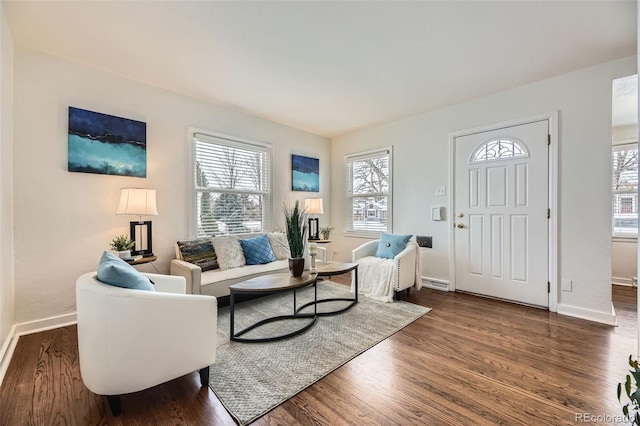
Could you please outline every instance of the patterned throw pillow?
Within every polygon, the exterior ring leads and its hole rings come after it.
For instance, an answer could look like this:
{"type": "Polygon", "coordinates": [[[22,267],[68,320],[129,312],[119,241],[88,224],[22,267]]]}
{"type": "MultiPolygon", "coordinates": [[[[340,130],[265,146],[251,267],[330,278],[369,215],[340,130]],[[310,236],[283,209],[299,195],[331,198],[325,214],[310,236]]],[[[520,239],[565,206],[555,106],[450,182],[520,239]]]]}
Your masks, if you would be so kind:
{"type": "Polygon", "coordinates": [[[217,256],[220,269],[223,270],[245,266],[245,259],[242,248],[237,238],[231,236],[229,237],[216,237],[212,239],[213,246],[217,256]]]}
{"type": "Polygon", "coordinates": [[[216,253],[215,252],[210,238],[201,238],[201,239],[182,241],[177,241],[181,256],[184,261],[195,264],[205,271],[216,269],[219,267],[216,253]]]}
{"type": "Polygon", "coordinates": [[[276,261],[276,258],[274,254],[267,235],[262,235],[258,237],[239,240],[241,246],[246,260],[246,265],[253,265],[264,264],[276,261]]]}
{"type": "Polygon", "coordinates": [[[406,246],[412,235],[399,235],[389,234],[382,231],[378,248],[375,255],[376,257],[392,259],[403,250],[404,250],[406,246]]]}
{"type": "Polygon", "coordinates": [[[274,254],[277,260],[287,260],[290,256],[290,251],[288,241],[285,234],[280,232],[272,232],[267,234],[268,238],[274,254]]]}
{"type": "Polygon", "coordinates": [[[105,251],[100,259],[97,271],[97,279],[103,283],[124,288],[151,291],[155,291],[154,287],[149,279],[143,275],[133,267],[118,257],[110,253],[105,251]]]}

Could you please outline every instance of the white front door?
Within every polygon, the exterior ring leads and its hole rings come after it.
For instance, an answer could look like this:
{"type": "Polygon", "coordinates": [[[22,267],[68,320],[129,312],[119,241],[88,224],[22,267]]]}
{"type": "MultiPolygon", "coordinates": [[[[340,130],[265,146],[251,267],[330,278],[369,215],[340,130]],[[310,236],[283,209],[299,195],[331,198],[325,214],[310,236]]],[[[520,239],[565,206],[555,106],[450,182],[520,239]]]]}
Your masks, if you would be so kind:
{"type": "Polygon", "coordinates": [[[456,137],[454,141],[455,160],[454,181],[454,219],[455,289],[528,304],[549,307],[548,286],[548,174],[549,160],[548,148],[549,120],[536,122],[456,137]]]}

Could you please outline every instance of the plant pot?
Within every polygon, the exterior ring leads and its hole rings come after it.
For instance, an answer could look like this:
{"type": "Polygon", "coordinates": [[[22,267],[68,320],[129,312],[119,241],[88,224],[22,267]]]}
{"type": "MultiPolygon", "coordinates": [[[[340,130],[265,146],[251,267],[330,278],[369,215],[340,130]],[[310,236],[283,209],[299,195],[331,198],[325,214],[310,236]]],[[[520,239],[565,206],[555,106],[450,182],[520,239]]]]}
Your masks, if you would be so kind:
{"type": "Polygon", "coordinates": [[[304,269],[305,259],[303,258],[289,258],[289,268],[293,277],[298,277],[302,276],[304,269]]]}
{"type": "Polygon", "coordinates": [[[127,250],[123,251],[118,251],[118,256],[122,259],[126,259],[131,257],[131,252],[130,250],[127,250]]]}
{"type": "Polygon", "coordinates": [[[324,240],[329,240],[330,236],[330,234],[328,233],[323,233],[322,235],[324,240]]]}

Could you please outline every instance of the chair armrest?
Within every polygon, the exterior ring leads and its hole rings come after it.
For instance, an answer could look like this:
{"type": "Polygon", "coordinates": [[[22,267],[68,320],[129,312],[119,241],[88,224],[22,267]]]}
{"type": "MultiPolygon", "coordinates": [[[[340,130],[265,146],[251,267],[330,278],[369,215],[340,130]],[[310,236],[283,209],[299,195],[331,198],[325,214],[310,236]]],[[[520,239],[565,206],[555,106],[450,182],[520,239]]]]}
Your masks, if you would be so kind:
{"type": "Polygon", "coordinates": [[[352,263],[356,263],[360,259],[367,256],[374,256],[377,250],[378,246],[380,240],[369,241],[364,243],[358,247],[352,250],[351,255],[352,253],[352,263]]]}
{"type": "Polygon", "coordinates": [[[201,294],[201,275],[202,271],[200,267],[194,264],[181,260],[173,259],[170,264],[170,274],[184,277],[186,281],[186,293],[191,294],[201,294]]]}
{"type": "Polygon", "coordinates": [[[181,294],[185,294],[186,290],[186,279],[181,276],[177,276],[167,275],[152,273],[142,273],[146,276],[153,282],[155,290],[161,292],[181,294]]]}
{"type": "Polygon", "coordinates": [[[404,290],[414,285],[416,280],[416,256],[418,255],[417,244],[412,242],[409,242],[403,251],[394,257],[394,286],[396,291],[404,290]]]}

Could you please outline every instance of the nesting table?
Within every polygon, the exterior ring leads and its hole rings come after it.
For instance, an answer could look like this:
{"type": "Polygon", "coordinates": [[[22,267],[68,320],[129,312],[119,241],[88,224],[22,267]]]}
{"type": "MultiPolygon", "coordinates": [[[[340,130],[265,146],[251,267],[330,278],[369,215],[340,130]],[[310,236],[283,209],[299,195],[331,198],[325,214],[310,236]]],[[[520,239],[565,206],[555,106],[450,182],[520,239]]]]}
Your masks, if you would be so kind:
{"type": "MultiPolygon", "coordinates": [[[[310,285],[315,284],[317,275],[305,273],[300,277],[293,277],[289,274],[270,274],[250,279],[230,286],[230,304],[229,308],[230,316],[230,340],[244,342],[266,342],[284,339],[302,333],[311,327],[315,322],[317,318],[317,310],[315,307],[313,313],[299,313],[299,309],[296,309],[296,289],[310,285]],[[240,294],[248,294],[253,295],[282,292],[290,290],[293,290],[293,310],[291,315],[283,315],[267,318],[257,322],[236,333],[234,329],[235,315],[234,309],[235,303],[235,295],[240,294]],[[310,318],[310,321],[302,327],[291,332],[276,336],[260,338],[247,338],[241,336],[250,331],[265,324],[277,321],[295,319],[301,318],[310,318]]],[[[317,287],[314,285],[314,299],[311,303],[317,302],[317,287]]]]}
{"type": "MultiPolygon", "coordinates": [[[[358,301],[358,263],[347,263],[333,262],[331,263],[317,264],[316,269],[318,277],[329,277],[354,271],[355,277],[355,293],[353,298],[330,298],[318,300],[316,295],[315,300],[305,304],[300,307],[297,312],[298,312],[308,306],[314,305],[315,315],[318,316],[329,316],[344,312],[354,306],[358,301]],[[334,302],[336,301],[343,301],[352,302],[343,308],[331,311],[317,312],[317,303],[334,302]]],[[[316,281],[315,286],[317,287],[318,283],[316,281]]]]}

